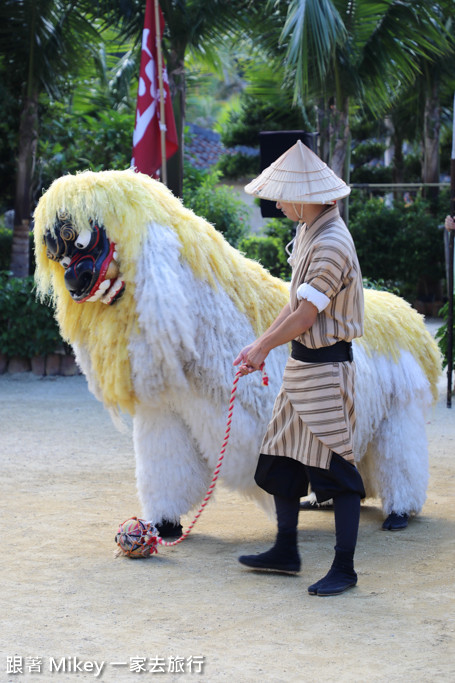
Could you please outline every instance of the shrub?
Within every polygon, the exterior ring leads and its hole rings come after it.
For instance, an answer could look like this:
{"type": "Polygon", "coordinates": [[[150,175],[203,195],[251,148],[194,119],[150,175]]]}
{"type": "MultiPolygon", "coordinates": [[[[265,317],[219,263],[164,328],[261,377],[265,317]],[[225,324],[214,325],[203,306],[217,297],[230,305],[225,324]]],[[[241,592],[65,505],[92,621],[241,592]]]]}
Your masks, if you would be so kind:
{"type": "Polygon", "coordinates": [[[241,240],[238,249],[242,252],[249,258],[260,262],[273,276],[282,277],[286,270],[287,263],[282,254],[282,246],[278,238],[269,236],[264,236],[252,235],[241,240]]]}
{"type": "Polygon", "coordinates": [[[131,132],[134,127],[134,112],[111,109],[107,111],[99,111],[96,116],[87,114],[79,116],[79,126],[74,125],[74,113],[66,111],[63,104],[53,103],[48,115],[42,120],[38,149],[36,173],[36,182],[39,196],[42,188],[47,189],[54,180],[62,175],[88,169],[98,171],[111,169],[122,170],[129,167],[131,158],[131,147],[132,143],[131,132]]]}
{"type": "Polygon", "coordinates": [[[370,289],[389,292],[394,294],[399,295],[399,291],[397,287],[390,283],[388,283],[382,279],[377,280],[373,280],[368,278],[363,278],[363,287],[366,289],[370,289]]]}
{"type": "MultiPolygon", "coordinates": [[[[443,362],[444,366],[448,366],[448,350],[449,346],[448,333],[449,328],[448,324],[449,302],[446,302],[438,314],[443,318],[444,322],[436,332],[435,337],[438,343],[441,352],[443,356],[443,362]]],[[[452,338],[453,342],[452,355],[452,369],[455,369],[455,318],[453,318],[453,334],[452,338]]]]}
{"type": "MultiPolygon", "coordinates": [[[[8,271],[11,259],[12,239],[12,230],[5,228],[0,228],[0,271],[8,271]]],[[[34,271],[35,267],[34,248],[33,233],[30,231],[29,260],[29,272],[31,275],[34,271]]]]}
{"type": "Polygon", "coordinates": [[[363,275],[373,280],[382,280],[390,287],[396,287],[402,296],[411,302],[417,298],[429,301],[438,296],[441,281],[444,277],[444,252],[442,235],[438,227],[438,220],[431,215],[428,203],[418,197],[411,205],[405,205],[402,201],[394,203],[390,208],[381,198],[375,198],[365,201],[354,200],[350,206],[350,216],[349,227],[354,239],[363,275]]]}
{"type": "Polygon", "coordinates": [[[386,145],[373,140],[368,139],[357,143],[352,151],[351,161],[352,167],[350,179],[352,183],[389,183],[393,181],[391,167],[385,167],[380,163],[384,156],[386,145]]]}
{"type": "Polygon", "coordinates": [[[287,219],[280,219],[276,218],[268,221],[265,227],[266,236],[252,235],[244,238],[239,244],[239,248],[247,257],[258,261],[274,276],[286,280],[290,279],[291,269],[287,261],[288,257],[285,247],[292,240],[294,229],[294,223],[287,219]]]}
{"type": "Polygon", "coordinates": [[[184,203],[189,206],[188,202],[189,202],[193,193],[197,191],[197,190],[204,180],[209,175],[209,171],[202,169],[198,169],[185,159],[184,164],[183,191],[183,195],[184,203]]]}
{"type": "Polygon", "coordinates": [[[286,251],[286,247],[292,240],[295,234],[295,230],[296,226],[294,222],[284,217],[282,218],[273,218],[268,221],[265,226],[265,231],[266,235],[278,238],[282,246],[284,252],[286,251]]]}
{"type": "Polygon", "coordinates": [[[238,152],[236,153],[227,153],[220,156],[217,167],[224,177],[234,179],[245,177],[249,177],[258,175],[260,171],[260,162],[259,155],[249,155],[238,152]]]}
{"type": "Polygon", "coordinates": [[[220,173],[216,171],[209,172],[196,170],[185,165],[185,172],[183,192],[183,201],[185,206],[191,209],[198,215],[204,218],[223,234],[226,239],[232,246],[236,247],[249,228],[248,218],[249,214],[248,208],[231,188],[227,186],[219,186],[220,173]]]}
{"type": "Polygon", "coordinates": [[[41,303],[36,299],[33,289],[33,277],[17,278],[10,277],[8,272],[2,271],[0,275],[0,353],[10,357],[16,355],[29,358],[54,352],[63,344],[52,310],[49,306],[41,303]]]}
{"type": "Polygon", "coordinates": [[[385,167],[381,166],[373,167],[364,165],[353,170],[351,174],[350,181],[353,183],[393,183],[393,178],[391,167],[385,167]]]}

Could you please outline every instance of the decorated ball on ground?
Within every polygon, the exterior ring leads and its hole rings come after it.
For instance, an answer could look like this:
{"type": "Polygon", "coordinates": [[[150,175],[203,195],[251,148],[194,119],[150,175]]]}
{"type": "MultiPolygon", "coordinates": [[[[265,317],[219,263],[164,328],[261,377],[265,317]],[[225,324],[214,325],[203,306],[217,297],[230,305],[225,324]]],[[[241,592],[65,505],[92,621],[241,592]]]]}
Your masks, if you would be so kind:
{"type": "Polygon", "coordinates": [[[137,517],[133,517],[121,523],[115,537],[115,541],[119,547],[119,554],[134,558],[145,558],[157,552],[157,541],[159,534],[155,526],[151,523],[137,517]]]}

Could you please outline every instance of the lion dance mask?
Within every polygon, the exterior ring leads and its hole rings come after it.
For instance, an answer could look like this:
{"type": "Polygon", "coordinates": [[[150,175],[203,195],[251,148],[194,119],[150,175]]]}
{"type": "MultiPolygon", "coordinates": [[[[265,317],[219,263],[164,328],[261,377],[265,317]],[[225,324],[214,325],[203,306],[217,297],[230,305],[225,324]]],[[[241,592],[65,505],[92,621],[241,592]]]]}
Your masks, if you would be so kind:
{"type": "Polygon", "coordinates": [[[70,216],[60,212],[52,230],[47,230],[44,236],[48,258],[59,263],[65,270],[65,285],[74,301],[78,303],[100,301],[108,305],[119,299],[124,290],[125,284],[120,275],[114,243],[110,244],[104,228],[91,219],[88,226],[77,232],[70,216]]]}

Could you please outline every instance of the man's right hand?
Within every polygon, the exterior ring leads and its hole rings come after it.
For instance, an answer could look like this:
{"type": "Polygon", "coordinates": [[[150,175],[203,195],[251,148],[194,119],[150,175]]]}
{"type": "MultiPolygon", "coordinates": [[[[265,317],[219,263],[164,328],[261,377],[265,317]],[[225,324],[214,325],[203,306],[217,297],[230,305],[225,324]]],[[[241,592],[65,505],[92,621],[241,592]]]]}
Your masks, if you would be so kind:
{"type": "Polygon", "coordinates": [[[254,343],[251,343],[242,349],[236,358],[233,362],[234,367],[235,366],[241,363],[246,363],[248,354],[252,347],[253,347],[254,343]]]}

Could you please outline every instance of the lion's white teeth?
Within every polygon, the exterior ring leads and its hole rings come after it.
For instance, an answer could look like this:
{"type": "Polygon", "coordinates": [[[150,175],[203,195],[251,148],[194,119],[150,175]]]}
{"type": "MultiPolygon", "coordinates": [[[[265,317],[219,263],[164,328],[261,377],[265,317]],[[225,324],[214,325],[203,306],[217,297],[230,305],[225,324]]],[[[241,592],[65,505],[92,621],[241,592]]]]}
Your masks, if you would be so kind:
{"type": "Polygon", "coordinates": [[[117,260],[118,256],[118,252],[115,250],[114,249],[113,255],[113,259],[116,260],[117,260]]]}
{"type": "Polygon", "coordinates": [[[101,301],[106,304],[109,304],[122,287],[124,283],[121,278],[117,278],[107,293],[102,297],[101,301]]]}
{"type": "Polygon", "coordinates": [[[109,280],[104,280],[99,286],[97,290],[91,297],[86,300],[88,302],[93,302],[97,301],[102,297],[103,293],[107,291],[109,288],[111,284],[111,280],[107,279],[109,280]]]}
{"type": "Polygon", "coordinates": [[[111,284],[111,280],[107,279],[109,280],[105,280],[99,285],[99,289],[103,292],[104,292],[109,288],[111,284]]]}
{"type": "Polygon", "coordinates": [[[85,301],[90,302],[94,302],[100,299],[104,291],[99,288],[92,297],[89,298],[85,301]]]}

